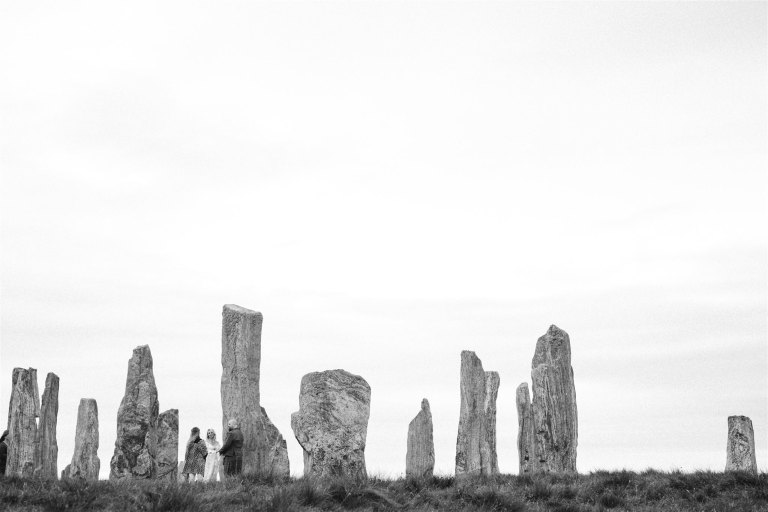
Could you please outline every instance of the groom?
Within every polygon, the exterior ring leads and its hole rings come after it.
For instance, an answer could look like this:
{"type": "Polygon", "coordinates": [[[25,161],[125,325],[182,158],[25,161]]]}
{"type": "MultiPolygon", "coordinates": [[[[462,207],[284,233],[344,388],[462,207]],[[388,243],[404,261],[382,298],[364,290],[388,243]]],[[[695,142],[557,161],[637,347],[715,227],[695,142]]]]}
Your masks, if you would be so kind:
{"type": "Polygon", "coordinates": [[[230,419],[228,422],[228,432],[226,436],[225,442],[219,452],[224,457],[223,462],[224,470],[226,476],[232,476],[239,475],[242,471],[242,460],[243,452],[242,450],[244,438],[236,419],[230,419]]]}

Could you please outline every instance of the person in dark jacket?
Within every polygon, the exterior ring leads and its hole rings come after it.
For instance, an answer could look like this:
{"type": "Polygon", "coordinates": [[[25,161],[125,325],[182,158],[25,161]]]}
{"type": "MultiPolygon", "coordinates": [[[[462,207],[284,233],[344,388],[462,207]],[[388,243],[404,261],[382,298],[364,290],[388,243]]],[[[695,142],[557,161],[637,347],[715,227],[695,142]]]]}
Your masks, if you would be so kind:
{"type": "Polygon", "coordinates": [[[7,453],[8,447],[5,441],[6,437],[9,435],[9,431],[5,430],[0,438],[0,475],[5,475],[6,469],[7,457],[7,453]]]}
{"type": "Polygon", "coordinates": [[[224,444],[219,452],[223,457],[223,464],[226,476],[234,476],[242,473],[242,467],[243,449],[244,437],[235,418],[228,421],[228,432],[224,444]]]}
{"type": "Polygon", "coordinates": [[[186,481],[202,481],[204,476],[205,462],[207,454],[207,448],[205,442],[199,435],[200,431],[198,427],[194,427],[191,431],[191,435],[186,448],[186,453],[184,467],[182,471],[186,481]]]}

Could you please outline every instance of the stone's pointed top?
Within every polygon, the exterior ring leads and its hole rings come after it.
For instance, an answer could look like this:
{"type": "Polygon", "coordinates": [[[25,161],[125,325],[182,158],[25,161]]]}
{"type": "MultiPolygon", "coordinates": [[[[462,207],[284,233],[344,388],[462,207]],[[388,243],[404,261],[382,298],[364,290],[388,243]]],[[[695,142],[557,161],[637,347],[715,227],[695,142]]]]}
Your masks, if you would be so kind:
{"type": "Polygon", "coordinates": [[[464,350],[461,352],[461,356],[464,357],[477,357],[475,352],[474,351],[464,350]]]}
{"type": "Polygon", "coordinates": [[[532,362],[532,369],[543,364],[561,364],[570,367],[571,357],[570,340],[567,332],[552,324],[546,333],[537,340],[535,352],[532,362]]]}
{"type": "Polygon", "coordinates": [[[421,409],[425,411],[430,411],[430,405],[427,398],[423,398],[421,404],[421,409]]]}
{"type": "Polygon", "coordinates": [[[260,317],[263,317],[262,313],[245,308],[238,305],[232,304],[225,304],[223,307],[223,312],[231,311],[239,314],[248,315],[252,315],[260,317]]]}
{"type": "Polygon", "coordinates": [[[522,390],[528,391],[528,384],[527,382],[523,382],[517,387],[517,391],[519,392],[524,391],[522,390]]]}
{"type": "Polygon", "coordinates": [[[174,415],[178,416],[179,409],[169,409],[161,413],[159,414],[161,415],[174,415]]]}
{"type": "Polygon", "coordinates": [[[553,336],[560,336],[564,335],[567,336],[567,333],[554,324],[551,324],[547,332],[548,335],[553,336]]]}
{"type": "Polygon", "coordinates": [[[749,417],[741,415],[733,415],[728,417],[728,420],[731,421],[734,419],[737,419],[743,421],[751,421],[749,417]]]}
{"type": "Polygon", "coordinates": [[[150,345],[146,344],[145,345],[141,345],[134,348],[133,350],[134,354],[138,353],[145,352],[151,355],[151,351],[149,346],[150,345]]]}

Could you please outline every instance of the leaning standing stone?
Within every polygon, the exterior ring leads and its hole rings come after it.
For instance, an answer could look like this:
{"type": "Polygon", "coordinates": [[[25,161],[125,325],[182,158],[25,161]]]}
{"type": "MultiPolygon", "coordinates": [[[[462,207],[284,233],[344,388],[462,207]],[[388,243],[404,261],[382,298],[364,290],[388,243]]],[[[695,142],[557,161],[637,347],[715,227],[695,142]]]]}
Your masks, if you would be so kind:
{"type": "Polygon", "coordinates": [[[57,425],[59,385],[59,377],[52,372],[47,374],[45,387],[42,399],[41,411],[38,428],[38,439],[36,455],[36,463],[35,476],[48,479],[56,479],[58,475],[57,462],[58,450],[56,433],[57,425]]]}
{"type": "Polygon", "coordinates": [[[500,381],[499,373],[491,370],[485,373],[485,390],[484,413],[485,417],[484,428],[484,434],[481,443],[481,472],[485,475],[495,475],[499,473],[496,445],[496,403],[500,381]]]}
{"type": "Polygon", "coordinates": [[[150,479],[156,477],[157,431],[157,425],[159,409],[157,390],[154,379],[152,354],[148,345],[136,347],[129,362],[125,393],[118,410],[117,421],[117,436],[114,453],[110,462],[110,480],[129,478],[150,479]]]}
{"type": "Polygon", "coordinates": [[[81,478],[87,480],[98,480],[100,467],[100,461],[97,455],[99,444],[98,406],[95,399],[82,398],[79,403],[77,420],[74,452],[71,463],[66,467],[62,474],[62,478],[81,478]]]}
{"type": "Polygon", "coordinates": [[[529,392],[527,383],[523,383],[518,386],[516,394],[516,399],[518,418],[518,435],[517,442],[519,457],[519,475],[531,473],[535,471],[535,458],[533,454],[534,446],[533,423],[533,418],[529,392]]]}
{"type": "Polygon", "coordinates": [[[414,419],[410,422],[408,430],[406,461],[406,478],[411,479],[432,479],[435,461],[433,437],[433,428],[432,417],[430,407],[428,400],[424,398],[421,404],[421,409],[414,419]]]}
{"type": "Polygon", "coordinates": [[[743,416],[728,416],[728,425],[727,458],[725,471],[744,471],[757,474],[757,470],[753,426],[750,418],[743,416]]]}
{"type": "Polygon", "coordinates": [[[166,480],[172,482],[177,480],[178,453],[179,447],[179,413],[178,409],[171,409],[160,414],[158,418],[157,437],[158,435],[156,463],[157,461],[157,479],[162,480],[166,480]]]}
{"type": "Polygon", "coordinates": [[[231,419],[237,419],[244,437],[243,456],[243,472],[265,476],[288,477],[289,473],[287,449],[286,443],[277,429],[271,422],[260,405],[260,389],[259,385],[260,373],[262,314],[236,305],[228,304],[223,307],[222,320],[222,365],[221,394],[223,418],[223,432],[227,432],[227,422],[231,419]]]}
{"type": "Polygon", "coordinates": [[[6,475],[10,476],[33,477],[36,459],[37,424],[36,419],[39,410],[36,378],[36,369],[14,368],[12,380],[13,385],[9,407],[9,421],[8,426],[9,434],[6,441],[8,445],[6,475]]]}
{"type": "Polygon", "coordinates": [[[304,450],[304,476],[309,477],[344,477],[362,481],[367,478],[364,452],[366,443],[368,421],[370,413],[370,387],[364,378],[340,369],[310,373],[302,377],[299,400],[299,410],[291,415],[291,426],[297,440],[304,450]]]}
{"type": "Polygon", "coordinates": [[[482,460],[481,449],[486,433],[486,417],[484,409],[486,398],[486,377],[480,360],[473,351],[462,351],[461,356],[460,387],[460,415],[456,448],[455,471],[456,477],[482,473],[482,460]]]}
{"type": "Polygon", "coordinates": [[[576,398],[573,370],[571,366],[571,348],[568,334],[553,324],[544,336],[538,339],[532,365],[532,382],[535,456],[537,470],[548,472],[575,472],[578,434],[576,398]]]}

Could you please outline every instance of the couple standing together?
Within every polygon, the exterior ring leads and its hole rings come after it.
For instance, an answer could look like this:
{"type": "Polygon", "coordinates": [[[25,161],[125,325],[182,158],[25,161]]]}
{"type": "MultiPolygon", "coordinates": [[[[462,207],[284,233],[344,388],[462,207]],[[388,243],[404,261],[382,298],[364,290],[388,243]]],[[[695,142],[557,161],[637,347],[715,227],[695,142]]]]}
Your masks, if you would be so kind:
{"type": "Polygon", "coordinates": [[[182,481],[215,481],[220,471],[220,456],[223,456],[223,465],[225,476],[239,475],[242,471],[242,450],[244,438],[236,420],[230,419],[228,423],[228,432],[223,446],[218,442],[214,429],[208,429],[205,441],[200,438],[200,430],[196,426],[192,429],[190,438],[187,444],[184,466],[182,472],[182,481]]]}

